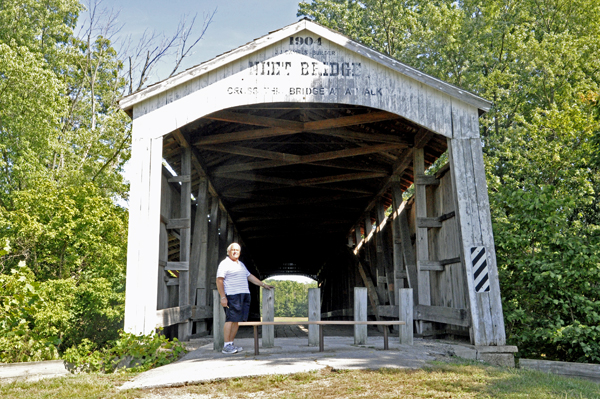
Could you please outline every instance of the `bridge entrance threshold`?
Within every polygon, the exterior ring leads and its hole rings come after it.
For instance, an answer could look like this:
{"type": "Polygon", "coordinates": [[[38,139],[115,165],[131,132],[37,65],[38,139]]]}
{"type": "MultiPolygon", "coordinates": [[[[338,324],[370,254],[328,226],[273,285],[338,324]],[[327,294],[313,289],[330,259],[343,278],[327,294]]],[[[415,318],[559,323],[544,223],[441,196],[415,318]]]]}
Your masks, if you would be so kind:
{"type": "Polygon", "coordinates": [[[315,371],[329,367],[336,369],[373,369],[388,368],[415,369],[427,367],[432,361],[451,361],[456,354],[463,354],[469,350],[468,346],[433,340],[415,338],[413,346],[399,344],[397,339],[390,338],[389,350],[383,351],[383,336],[377,336],[377,329],[369,337],[366,345],[354,345],[353,336],[325,336],[325,352],[320,352],[318,347],[308,347],[306,337],[276,338],[274,348],[262,348],[259,356],[253,356],[253,338],[236,338],[235,344],[244,348],[243,352],[233,355],[227,355],[213,351],[212,339],[208,337],[190,341],[190,347],[198,347],[177,362],[148,371],[139,375],[123,385],[121,389],[139,388],[144,389],[180,386],[224,379],[277,374],[283,375],[315,371]]]}

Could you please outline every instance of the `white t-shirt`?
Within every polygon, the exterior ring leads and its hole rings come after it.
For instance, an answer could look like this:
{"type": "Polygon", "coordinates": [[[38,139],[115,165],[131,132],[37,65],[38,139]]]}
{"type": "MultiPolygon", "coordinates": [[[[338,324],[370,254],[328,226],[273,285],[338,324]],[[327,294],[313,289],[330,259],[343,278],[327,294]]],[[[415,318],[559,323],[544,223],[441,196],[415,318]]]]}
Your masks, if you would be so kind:
{"type": "Polygon", "coordinates": [[[248,283],[248,277],[251,273],[247,269],[243,263],[239,260],[235,262],[228,257],[226,257],[219,265],[217,271],[217,278],[221,277],[224,278],[224,287],[226,295],[232,295],[244,293],[250,293],[248,283]]]}

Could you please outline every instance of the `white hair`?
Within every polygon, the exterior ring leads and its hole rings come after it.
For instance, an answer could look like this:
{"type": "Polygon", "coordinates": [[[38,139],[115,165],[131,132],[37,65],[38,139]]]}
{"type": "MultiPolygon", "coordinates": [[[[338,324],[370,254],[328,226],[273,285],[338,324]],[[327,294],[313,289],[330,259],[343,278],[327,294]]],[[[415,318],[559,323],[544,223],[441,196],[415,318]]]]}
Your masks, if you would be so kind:
{"type": "Polygon", "coordinates": [[[234,242],[235,243],[232,243],[228,246],[226,252],[227,250],[227,254],[229,254],[231,250],[234,246],[236,246],[241,249],[241,248],[239,244],[234,242]]]}

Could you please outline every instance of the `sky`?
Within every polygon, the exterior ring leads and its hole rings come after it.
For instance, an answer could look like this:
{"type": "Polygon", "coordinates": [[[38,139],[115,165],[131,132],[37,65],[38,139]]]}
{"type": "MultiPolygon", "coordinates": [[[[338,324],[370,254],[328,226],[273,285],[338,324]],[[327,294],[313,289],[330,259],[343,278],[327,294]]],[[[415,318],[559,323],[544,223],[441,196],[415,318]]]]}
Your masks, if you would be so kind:
{"type": "MultiPolygon", "coordinates": [[[[99,9],[109,9],[119,13],[117,23],[121,28],[119,35],[124,36],[131,34],[133,41],[140,38],[146,30],[171,36],[175,31],[182,17],[187,14],[191,17],[197,13],[196,28],[201,28],[204,14],[210,14],[216,9],[212,22],[201,41],[194,49],[194,53],[186,59],[180,68],[179,72],[199,64],[281,28],[300,20],[296,15],[300,0],[204,0],[171,0],[167,1],[149,0],[102,0],[99,9]]],[[[158,68],[157,76],[153,76],[151,83],[165,79],[171,71],[170,65],[163,65],[158,68]]],[[[275,276],[272,278],[297,281],[307,283],[314,280],[300,276],[275,276]]],[[[83,14],[80,23],[85,18],[83,14]]]]}
{"type": "MultiPolygon", "coordinates": [[[[120,35],[132,34],[133,39],[140,37],[146,29],[159,33],[163,32],[168,36],[172,35],[182,17],[186,14],[192,16],[197,13],[196,27],[202,27],[203,14],[211,14],[216,8],[216,13],[203,39],[194,49],[194,54],[185,60],[179,71],[192,67],[276,30],[302,19],[296,16],[299,0],[171,0],[167,1],[151,0],[102,0],[100,7],[119,11],[118,23],[123,26],[120,35]]],[[[171,70],[165,64],[154,81],[165,79],[171,70]]]]}

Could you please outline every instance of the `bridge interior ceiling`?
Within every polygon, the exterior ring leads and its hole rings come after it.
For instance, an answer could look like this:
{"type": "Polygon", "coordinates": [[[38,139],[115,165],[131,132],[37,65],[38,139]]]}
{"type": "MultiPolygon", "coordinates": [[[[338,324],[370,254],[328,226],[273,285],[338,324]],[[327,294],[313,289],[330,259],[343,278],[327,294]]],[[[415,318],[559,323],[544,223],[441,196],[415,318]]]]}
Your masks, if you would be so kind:
{"type": "MultiPolygon", "coordinates": [[[[263,277],[278,274],[295,274],[316,276],[323,263],[336,252],[332,249],[348,242],[348,236],[357,224],[362,225],[365,213],[381,200],[386,208],[392,204],[390,189],[393,176],[398,176],[402,190],[407,189],[413,183],[412,154],[415,146],[424,147],[426,165],[430,165],[447,150],[446,138],[432,133],[397,115],[368,107],[339,104],[315,104],[279,103],[251,105],[227,109],[211,114],[185,126],[179,130],[192,148],[192,193],[198,193],[199,172],[205,174],[230,216],[248,253],[263,277]]],[[[180,142],[171,133],[163,142],[163,157],[176,172],[180,174],[181,152],[180,142]]]]}

